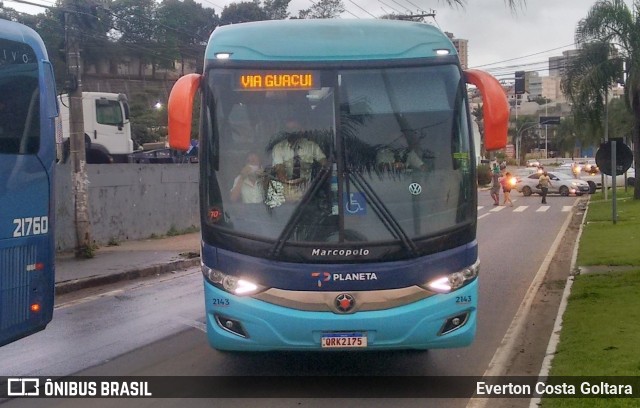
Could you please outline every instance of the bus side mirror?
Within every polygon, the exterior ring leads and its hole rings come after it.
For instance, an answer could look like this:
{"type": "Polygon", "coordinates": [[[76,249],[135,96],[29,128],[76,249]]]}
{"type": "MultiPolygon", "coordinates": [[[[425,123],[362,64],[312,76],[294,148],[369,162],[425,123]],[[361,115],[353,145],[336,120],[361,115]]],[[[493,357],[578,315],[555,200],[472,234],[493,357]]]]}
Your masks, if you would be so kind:
{"type": "Polygon", "coordinates": [[[473,69],[464,70],[467,83],[471,83],[477,87],[481,93],[483,104],[484,140],[485,149],[488,151],[501,149],[506,146],[509,115],[509,108],[506,94],[500,83],[492,76],[484,71],[473,69]]]}
{"type": "Polygon", "coordinates": [[[191,134],[191,127],[193,112],[193,107],[195,94],[199,88],[202,76],[199,74],[188,74],[178,79],[172,89],[168,101],[168,136],[170,148],[182,151],[186,151],[190,148],[191,134]]]}

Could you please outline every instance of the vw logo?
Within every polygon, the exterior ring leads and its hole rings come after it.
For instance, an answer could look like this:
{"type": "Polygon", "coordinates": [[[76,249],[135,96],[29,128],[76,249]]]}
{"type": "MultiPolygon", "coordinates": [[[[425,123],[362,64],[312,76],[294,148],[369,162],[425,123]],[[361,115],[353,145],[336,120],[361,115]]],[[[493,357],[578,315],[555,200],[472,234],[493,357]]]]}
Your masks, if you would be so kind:
{"type": "Polygon", "coordinates": [[[411,183],[409,186],[409,192],[413,195],[420,195],[422,191],[422,188],[420,184],[416,183],[411,183]]]}
{"type": "Polygon", "coordinates": [[[355,299],[352,295],[348,294],[341,294],[336,297],[334,304],[338,311],[343,313],[347,313],[353,310],[355,303],[355,299]]]}

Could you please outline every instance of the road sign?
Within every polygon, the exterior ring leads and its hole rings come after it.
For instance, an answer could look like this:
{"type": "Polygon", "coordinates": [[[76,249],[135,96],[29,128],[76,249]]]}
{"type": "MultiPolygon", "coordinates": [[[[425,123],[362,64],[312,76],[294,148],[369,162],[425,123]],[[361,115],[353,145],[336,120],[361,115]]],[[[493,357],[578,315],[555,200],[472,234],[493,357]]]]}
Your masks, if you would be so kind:
{"type": "Polygon", "coordinates": [[[516,71],[515,74],[515,85],[514,90],[516,95],[520,94],[520,95],[525,93],[525,71],[516,71]]]}
{"type": "Polygon", "coordinates": [[[623,143],[622,138],[612,138],[606,142],[601,144],[595,156],[596,162],[601,172],[607,175],[613,175],[614,171],[612,168],[611,158],[612,148],[611,141],[616,141],[616,164],[615,175],[623,175],[630,167],[633,160],[633,154],[631,150],[627,145],[623,143]]]}
{"type": "Polygon", "coordinates": [[[560,116],[540,116],[539,120],[539,124],[542,125],[559,125],[560,123],[560,116]]]}

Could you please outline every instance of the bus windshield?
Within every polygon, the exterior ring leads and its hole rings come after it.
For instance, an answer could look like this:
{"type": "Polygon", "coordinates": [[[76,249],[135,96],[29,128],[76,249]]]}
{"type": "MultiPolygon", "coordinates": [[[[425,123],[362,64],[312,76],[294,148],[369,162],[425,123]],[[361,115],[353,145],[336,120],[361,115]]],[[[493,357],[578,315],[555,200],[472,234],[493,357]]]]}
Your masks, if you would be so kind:
{"type": "MultiPolygon", "coordinates": [[[[471,175],[473,168],[464,79],[456,65],[426,65],[413,67],[333,69],[322,68],[282,70],[211,68],[204,94],[202,152],[202,170],[211,180],[203,187],[203,236],[224,249],[231,238],[236,244],[233,250],[249,254],[256,253],[252,242],[266,244],[272,257],[286,247],[313,247],[351,248],[364,244],[399,249],[387,251],[392,259],[410,258],[425,253],[428,241],[475,222],[475,191],[471,175]],[[247,245],[237,245],[240,236],[247,245]]],[[[469,242],[475,238],[469,233],[462,241],[469,242]]],[[[451,247],[464,243],[457,239],[450,243],[451,247]]],[[[428,252],[435,252],[432,241],[428,252]]]]}
{"type": "Polygon", "coordinates": [[[7,154],[34,154],[39,150],[40,134],[40,120],[38,76],[38,67],[34,51],[26,44],[0,38],[0,49],[5,50],[5,56],[0,62],[0,153],[7,154]],[[11,50],[10,54],[7,50],[11,50]],[[12,57],[16,55],[20,57],[12,57]]]}

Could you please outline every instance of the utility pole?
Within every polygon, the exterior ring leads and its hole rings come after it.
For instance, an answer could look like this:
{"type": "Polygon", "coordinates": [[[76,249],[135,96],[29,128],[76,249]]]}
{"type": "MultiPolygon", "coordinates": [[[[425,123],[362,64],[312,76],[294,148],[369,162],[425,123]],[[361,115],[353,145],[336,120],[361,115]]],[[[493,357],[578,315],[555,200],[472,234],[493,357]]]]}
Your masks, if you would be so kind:
{"type": "Polygon", "coordinates": [[[77,33],[78,33],[77,14],[70,15],[69,11],[65,13],[65,19],[68,83],[70,126],[70,154],[72,174],[72,187],[75,206],[76,247],[75,254],[76,258],[93,258],[93,248],[91,236],[88,199],[88,181],[85,146],[82,97],[81,66],[80,50],[77,33]]]}

